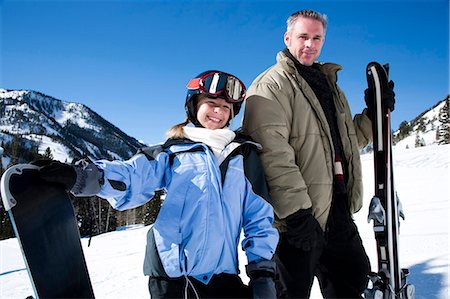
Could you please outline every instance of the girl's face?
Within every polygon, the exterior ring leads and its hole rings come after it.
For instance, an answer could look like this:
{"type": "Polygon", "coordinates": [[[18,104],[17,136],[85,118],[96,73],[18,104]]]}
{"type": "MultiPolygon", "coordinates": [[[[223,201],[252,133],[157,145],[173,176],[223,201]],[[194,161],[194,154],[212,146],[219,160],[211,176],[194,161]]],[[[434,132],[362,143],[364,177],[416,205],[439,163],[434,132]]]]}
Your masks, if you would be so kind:
{"type": "Polygon", "coordinates": [[[197,118],[201,125],[205,128],[213,130],[222,128],[226,126],[230,117],[231,112],[232,104],[221,98],[215,98],[201,97],[198,102],[197,107],[197,118]]]}

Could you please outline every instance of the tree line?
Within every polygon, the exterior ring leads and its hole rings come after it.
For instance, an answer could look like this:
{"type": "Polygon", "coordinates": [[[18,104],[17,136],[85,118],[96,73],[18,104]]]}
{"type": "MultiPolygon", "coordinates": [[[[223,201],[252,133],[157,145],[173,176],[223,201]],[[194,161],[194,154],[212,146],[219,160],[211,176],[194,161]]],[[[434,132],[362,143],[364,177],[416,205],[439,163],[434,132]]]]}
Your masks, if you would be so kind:
{"type": "Polygon", "coordinates": [[[446,144],[450,144],[450,122],[449,118],[450,114],[450,96],[447,96],[444,100],[444,105],[440,108],[436,117],[427,121],[423,118],[423,114],[419,115],[417,118],[410,122],[404,121],[400,124],[397,134],[393,138],[394,144],[411,135],[415,133],[416,135],[415,143],[415,147],[425,146],[425,141],[420,137],[420,133],[425,133],[427,129],[427,126],[431,125],[434,126],[434,121],[439,120],[440,124],[438,127],[432,127],[430,128],[436,132],[436,143],[441,145],[446,144]]]}
{"type": "MultiPolygon", "coordinates": [[[[71,196],[72,202],[77,219],[81,237],[92,236],[115,230],[120,227],[138,224],[149,225],[155,221],[163,201],[165,192],[161,191],[155,194],[154,198],[144,205],[127,211],[118,211],[113,209],[107,201],[96,196],[77,198],[71,196]]],[[[2,160],[0,164],[0,175],[2,175],[7,168],[18,163],[28,163],[32,161],[43,159],[53,159],[53,154],[49,146],[42,155],[38,153],[38,145],[34,144],[18,135],[14,135],[10,143],[2,142],[1,146],[3,150],[2,160]],[[9,157],[9,162],[4,169],[3,157],[9,157]]],[[[0,240],[14,237],[14,233],[8,213],[3,206],[2,200],[0,203],[0,240]]]]}

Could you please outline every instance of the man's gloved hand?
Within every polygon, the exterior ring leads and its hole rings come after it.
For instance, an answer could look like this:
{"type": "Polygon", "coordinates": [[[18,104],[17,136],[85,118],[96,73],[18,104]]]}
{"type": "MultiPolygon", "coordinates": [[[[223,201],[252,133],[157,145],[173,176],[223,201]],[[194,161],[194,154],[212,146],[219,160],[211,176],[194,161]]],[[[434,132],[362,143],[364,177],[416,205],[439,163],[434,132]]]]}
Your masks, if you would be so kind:
{"type": "MultiPolygon", "coordinates": [[[[394,83],[392,80],[388,82],[388,88],[387,90],[383,90],[382,98],[385,102],[386,107],[392,112],[393,110],[394,112],[395,104],[395,96],[394,87],[394,83]]],[[[365,96],[364,96],[367,108],[369,110],[367,115],[370,117],[374,108],[374,104],[373,93],[368,89],[366,89],[364,93],[365,93],[365,96]]]]}
{"type": "Polygon", "coordinates": [[[302,209],[289,216],[285,218],[287,228],[286,237],[289,243],[297,248],[305,251],[309,251],[315,247],[320,243],[324,242],[324,237],[323,232],[318,222],[312,214],[312,209],[311,208],[307,209],[302,209]]]}
{"type": "Polygon", "coordinates": [[[276,272],[276,265],[274,261],[268,260],[261,260],[263,261],[249,263],[246,267],[246,272],[250,279],[249,285],[252,289],[254,299],[271,298],[277,298],[275,282],[276,272]]]}
{"type": "Polygon", "coordinates": [[[96,165],[85,160],[76,161],[75,165],[71,165],[57,161],[49,160],[39,160],[31,163],[40,167],[39,173],[40,177],[46,181],[61,184],[74,195],[79,197],[96,195],[100,191],[102,180],[102,172],[98,169],[96,165]]]}

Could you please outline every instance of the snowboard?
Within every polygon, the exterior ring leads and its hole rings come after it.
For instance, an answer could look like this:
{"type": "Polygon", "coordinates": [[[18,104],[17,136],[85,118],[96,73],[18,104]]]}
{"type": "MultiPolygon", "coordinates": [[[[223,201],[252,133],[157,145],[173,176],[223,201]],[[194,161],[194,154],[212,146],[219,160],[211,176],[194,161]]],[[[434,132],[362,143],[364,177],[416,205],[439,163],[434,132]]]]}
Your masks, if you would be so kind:
{"type": "Polygon", "coordinates": [[[16,236],[19,242],[28,273],[37,298],[95,298],[81,244],[79,231],[73,207],[69,195],[62,185],[48,182],[41,179],[38,172],[40,167],[30,164],[19,164],[8,168],[2,177],[0,185],[3,204],[9,215],[16,236]]]}
{"type": "Polygon", "coordinates": [[[399,215],[404,218],[400,203],[395,192],[394,175],[392,159],[391,111],[385,105],[383,94],[389,87],[389,66],[380,64],[376,62],[372,62],[367,65],[366,72],[368,86],[374,102],[370,117],[372,121],[375,188],[375,194],[370,203],[368,221],[373,220],[373,226],[377,248],[378,268],[378,273],[373,273],[369,276],[373,286],[365,291],[365,298],[388,299],[399,298],[414,299],[414,286],[405,282],[409,271],[405,269],[401,269],[399,265],[399,215]]]}

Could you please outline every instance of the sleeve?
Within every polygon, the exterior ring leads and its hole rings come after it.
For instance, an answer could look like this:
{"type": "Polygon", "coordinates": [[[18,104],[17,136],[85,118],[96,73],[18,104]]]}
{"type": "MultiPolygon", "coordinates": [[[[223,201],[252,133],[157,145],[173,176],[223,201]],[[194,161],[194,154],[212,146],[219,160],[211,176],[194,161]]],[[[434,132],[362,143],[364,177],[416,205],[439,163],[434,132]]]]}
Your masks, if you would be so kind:
{"type": "Polygon", "coordinates": [[[114,161],[100,160],[95,162],[98,168],[102,170],[104,174],[104,182],[99,193],[97,195],[108,200],[112,207],[118,210],[125,210],[134,208],[144,204],[153,198],[156,190],[163,189],[166,185],[169,173],[168,169],[169,161],[168,156],[165,152],[158,154],[155,159],[151,159],[147,156],[143,154],[138,154],[126,161],[114,161]]]}
{"type": "Polygon", "coordinates": [[[364,109],[363,113],[359,114],[356,114],[353,119],[353,121],[355,129],[359,147],[362,148],[368,144],[372,142],[372,124],[370,119],[367,114],[367,109],[364,109]]]}
{"type": "Polygon", "coordinates": [[[248,263],[259,261],[263,259],[269,260],[272,258],[277,246],[279,238],[278,231],[273,226],[273,209],[265,200],[258,196],[250,189],[246,198],[244,205],[243,225],[244,231],[244,238],[242,242],[242,249],[246,252],[248,263]]]}
{"type": "Polygon", "coordinates": [[[291,103],[289,97],[280,87],[267,84],[259,84],[251,87],[251,95],[246,101],[243,123],[243,127],[244,133],[248,134],[257,142],[261,144],[263,148],[260,155],[272,199],[271,203],[274,208],[275,214],[280,218],[285,218],[297,210],[309,208],[312,206],[311,200],[307,192],[307,187],[302,174],[296,162],[295,151],[289,143],[292,115],[288,115],[286,111],[289,107],[284,108],[281,103],[291,103]]]}
{"type": "Polygon", "coordinates": [[[271,259],[275,251],[279,238],[278,232],[273,226],[274,215],[272,206],[268,202],[269,197],[265,178],[259,158],[255,150],[251,150],[244,159],[244,170],[247,180],[247,188],[246,197],[244,201],[243,221],[244,235],[244,239],[242,242],[242,246],[247,255],[248,263],[271,259]]]}

